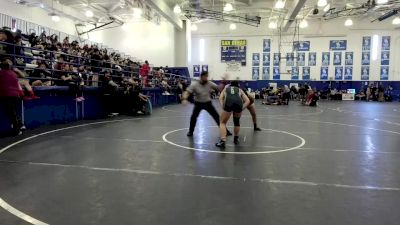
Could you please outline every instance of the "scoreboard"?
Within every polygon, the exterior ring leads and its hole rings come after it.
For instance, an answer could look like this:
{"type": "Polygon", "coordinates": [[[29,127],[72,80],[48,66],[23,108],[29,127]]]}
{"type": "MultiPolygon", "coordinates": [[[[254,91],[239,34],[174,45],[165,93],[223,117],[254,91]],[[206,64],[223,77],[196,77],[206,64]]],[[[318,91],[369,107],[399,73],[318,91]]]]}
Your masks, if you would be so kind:
{"type": "Polygon", "coordinates": [[[246,57],[247,41],[245,40],[222,40],[221,43],[221,62],[225,63],[232,62],[236,62],[241,63],[242,66],[246,66],[246,57]]]}

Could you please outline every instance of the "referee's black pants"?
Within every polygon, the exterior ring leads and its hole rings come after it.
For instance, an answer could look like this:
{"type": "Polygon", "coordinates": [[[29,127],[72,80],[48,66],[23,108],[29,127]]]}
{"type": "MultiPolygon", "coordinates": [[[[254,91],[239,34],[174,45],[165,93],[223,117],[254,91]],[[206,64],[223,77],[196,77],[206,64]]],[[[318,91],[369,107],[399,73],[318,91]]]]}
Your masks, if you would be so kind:
{"type": "Polygon", "coordinates": [[[219,127],[220,123],[220,120],[218,112],[216,110],[212,104],[211,100],[210,102],[200,103],[201,102],[196,102],[194,103],[194,107],[191,118],[189,132],[194,132],[197,120],[198,117],[201,111],[202,110],[206,110],[213,118],[219,127]]]}

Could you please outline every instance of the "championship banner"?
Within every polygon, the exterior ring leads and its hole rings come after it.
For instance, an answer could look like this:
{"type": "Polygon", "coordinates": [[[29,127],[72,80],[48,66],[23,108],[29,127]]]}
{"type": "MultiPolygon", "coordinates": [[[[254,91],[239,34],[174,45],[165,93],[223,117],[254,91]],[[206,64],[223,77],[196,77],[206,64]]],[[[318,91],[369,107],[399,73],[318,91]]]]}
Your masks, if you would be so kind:
{"type": "Polygon", "coordinates": [[[202,72],[208,72],[208,65],[202,65],[202,72]]]}
{"type": "Polygon", "coordinates": [[[262,76],[262,80],[270,80],[270,67],[263,67],[263,71],[262,69],[263,73],[262,76]]]}
{"type": "Polygon", "coordinates": [[[320,80],[328,80],[328,77],[329,67],[321,67],[320,80]]]}
{"type": "Polygon", "coordinates": [[[345,69],[344,76],[344,80],[352,80],[353,71],[353,67],[351,66],[346,66],[345,69]]]}
{"type": "Polygon", "coordinates": [[[196,77],[200,77],[200,65],[193,65],[193,76],[196,77]]]}
{"type": "Polygon", "coordinates": [[[343,67],[335,67],[335,80],[343,80],[343,67]]]}
{"type": "Polygon", "coordinates": [[[291,80],[299,80],[299,68],[297,67],[292,67],[291,74],[291,80]]]}
{"type": "Polygon", "coordinates": [[[345,55],[345,65],[353,65],[354,53],[352,52],[346,52],[345,55]]]}
{"type": "Polygon", "coordinates": [[[271,40],[269,39],[264,39],[263,42],[263,52],[265,52],[270,53],[271,51],[271,40]]]}
{"type": "Polygon", "coordinates": [[[369,80],[370,67],[368,66],[362,66],[361,69],[361,80],[369,80]]]}
{"type": "Polygon", "coordinates": [[[255,80],[259,80],[259,67],[253,67],[252,70],[252,79],[255,80]]]}
{"type": "Polygon", "coordinates": [[[304,80],[310,80],[310,67],[303,67],[303,71],[302,78],[304,80]]]}
{"type": "Polygon", "coordinates": [[[294,41],[293,44],[293,51],[310,51],[310,41],[294,41]]]}
{"type": "Polygon", "coordinates": [[[311,66],[316,66],[316,64],[317,56],[315,52],[310,52],[309,54],[308,65],[311,66]]]}
{"type": "Polygon", "coordinates": [[[330,50],[333,51],[342,51],[347,49],[347,40],[331,40],[330,43],[330,50]]]}
{"type": "Polygon", "coordinates": [[[258,53],[253,53],[252,60],[252,65],[253,67],[257,67],[260,66],[260,54],[258,53]]]}
{"type": "Polygon", "coordinates": [[[273,80],[280,80],[280,68],[278,67],[274,67],[273,70],[273,80]]]}

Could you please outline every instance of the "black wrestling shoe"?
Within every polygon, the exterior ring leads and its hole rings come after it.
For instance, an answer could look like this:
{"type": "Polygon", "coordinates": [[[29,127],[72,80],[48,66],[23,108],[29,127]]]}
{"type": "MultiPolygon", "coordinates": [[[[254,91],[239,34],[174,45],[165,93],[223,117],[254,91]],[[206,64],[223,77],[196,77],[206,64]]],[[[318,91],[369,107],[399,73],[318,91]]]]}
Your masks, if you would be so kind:
{"type": "Polygon", "coordinates": [[[228,129],[227,132],[227,136],[232,136],[233,135],[228,129]]]}
{"type": "Polygon", "coordinates": [[[255,126],[254,131],[262,131],[260,128],[256,127],[255,126]]]}
{"type": "Polygon", "coordinates": [[[189,131],[187,134],[188,137],[192,137],[193,136],[193,132],[189,131]]]}
{"type": "Polygon", "coordinates": [[[237,145],[239,144],[239,138],[240,137],[236,136],[234,138],[234,144],[237,145]]]}
{"type": "Polygon", "coordinates": [[[221,140],[217,143],[216,142],[216,147],[223,148],[225,148],[225,141],[221,140]]]}

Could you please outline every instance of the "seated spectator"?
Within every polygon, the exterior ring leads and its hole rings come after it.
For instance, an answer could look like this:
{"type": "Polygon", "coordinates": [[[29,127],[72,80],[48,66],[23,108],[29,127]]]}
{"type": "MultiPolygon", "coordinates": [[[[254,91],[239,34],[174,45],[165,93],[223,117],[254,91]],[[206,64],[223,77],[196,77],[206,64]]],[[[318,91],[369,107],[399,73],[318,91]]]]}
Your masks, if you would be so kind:
{"type": "Polygon", "coordinates": [[[310,90],[308,92],[306,104],[307,106],[311,106],[313,107],[317,106],[317,103],[319,99],[318,93],[316,91],[310,90]]]}
{"type": "Polygon", "coordinates": [[[366,95],[364,91],[363,90],[359,90],[361,91],[355,95],[355,99],[357,100],[357,99],[361,100],[365,100],[366,99],[366,95]]]}
{"type": "Polygon", "coordinates": [[[163,95],[170,95],[171,90],[171,86],[168,83],[168,79],[166,78],[164,78],[161,83],[161,84],[160,88],[161,87],[163,91],[163,95]]]}
{"type": "Polygon", "coordinates": [[[40,64],[39,62],[39,67],[35,69],[31,75],[31,77],[36,78],[40,78],[36,80],[32,79],[31,78],[30,83],[34,86],[51,86],[51,78],[52,78],[51,74],[47,69],[46,63],[42,62],[40,64]]]}

